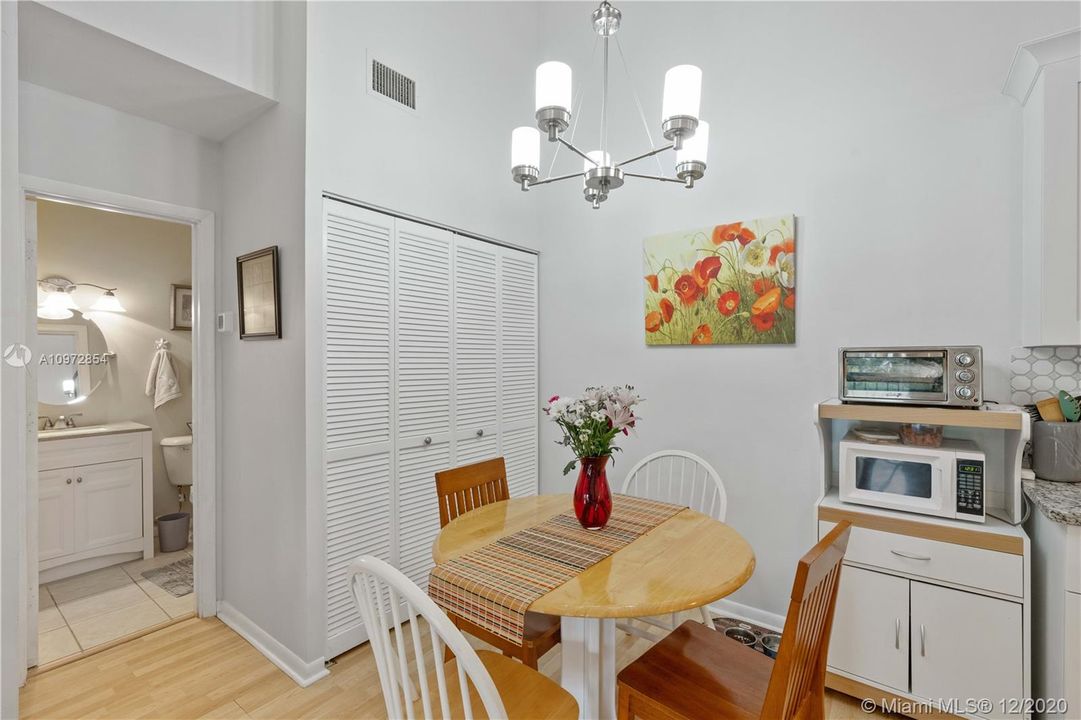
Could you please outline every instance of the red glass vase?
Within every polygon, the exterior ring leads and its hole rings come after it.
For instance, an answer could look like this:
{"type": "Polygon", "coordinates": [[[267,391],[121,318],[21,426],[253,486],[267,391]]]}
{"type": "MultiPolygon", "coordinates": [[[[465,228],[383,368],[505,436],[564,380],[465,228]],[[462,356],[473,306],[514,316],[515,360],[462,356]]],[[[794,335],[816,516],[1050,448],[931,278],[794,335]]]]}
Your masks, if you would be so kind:
{"type": "Polygon", "coordinates": [[[576,516],[583,527],[588,530],[599,530],[604,528],[610,518],[612,506],[612,499],[606,475],[606,466],[609,456],[579,458],[580,470],[573,497],[573,502],[576,516]]]}

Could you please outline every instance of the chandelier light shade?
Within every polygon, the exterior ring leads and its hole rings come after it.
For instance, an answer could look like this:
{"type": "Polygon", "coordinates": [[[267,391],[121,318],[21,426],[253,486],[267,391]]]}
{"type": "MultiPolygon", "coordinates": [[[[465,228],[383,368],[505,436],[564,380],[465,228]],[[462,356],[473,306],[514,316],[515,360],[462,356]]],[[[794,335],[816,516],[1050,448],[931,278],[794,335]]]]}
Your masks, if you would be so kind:
{"type": "Polygon", "coordinates": [[[79,309],[77,305],[68,292],[62,291],[54,291],[48,293],[43,303],[38,309],[37,314],[39,318],[55,320],[67,319],[73,317],[73,310],[79,309]]]}
{"type": "Polygon", "coordinates": [[[106,290],[91,307],[90,310],[95,311],[100,311],[117,312],[122,313],[126,311],[115,294],[114,290],[106,290]]]}
{"type": "Polygon", "coordinates": [[[638,94],[634,91],[636,105],[647,134],[650,150],[614,163],[607,142],[608,133],[609,45],[615,40],[626,71],[630,75],[617,35],[621,27],[622,13],[607,0],[603,0],[591,16],[591,26],[602,48],[602,76],[600,90],[600,148],[587,153],[574,145],[574,129],[565,137],[573,117],[580,112],[582,100],[573,98],[572,71],[569,65],[556,61],[545,62],[536,67],[535,114],[537,126],[550,142],[557,143],[556,156],[563,146],[583,160],[582,171],[540,178],[540,135],[533,128],[519,127],[512,132],[511,155],[511,176],[524,192],[531,187],[579,177],[583,178],[583,197],[596,210],[612,190],[621,187],[628,177],[683,184],[688,190],[704,175],[708,145],[708,125],[700,120],[702,70],[695,65],[678,65],[667,71],[663,92],[661,133],[670,143],[659,147],[653,142],[638,94]],[[669,150],[676,150],[675,177],[631,172],[625,167],[669,150]],[[699,142],[691,144],[700,130],[699,142]]]}

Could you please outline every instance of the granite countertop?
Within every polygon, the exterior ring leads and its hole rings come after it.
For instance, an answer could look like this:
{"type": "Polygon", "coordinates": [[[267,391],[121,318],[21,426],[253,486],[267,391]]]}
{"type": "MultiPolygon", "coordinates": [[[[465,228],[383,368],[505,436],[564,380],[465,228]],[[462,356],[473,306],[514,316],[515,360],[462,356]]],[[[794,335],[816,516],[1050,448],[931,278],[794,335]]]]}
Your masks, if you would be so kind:
{"type": "Polygon", "coordinates": [[[1050,519],[1061,524],[1076,525],[1081,526],[1081,482],[1057,482],[1038,479],[1023,479],[1023,486],[1024,492],[1035,505],[1050,519]]]}

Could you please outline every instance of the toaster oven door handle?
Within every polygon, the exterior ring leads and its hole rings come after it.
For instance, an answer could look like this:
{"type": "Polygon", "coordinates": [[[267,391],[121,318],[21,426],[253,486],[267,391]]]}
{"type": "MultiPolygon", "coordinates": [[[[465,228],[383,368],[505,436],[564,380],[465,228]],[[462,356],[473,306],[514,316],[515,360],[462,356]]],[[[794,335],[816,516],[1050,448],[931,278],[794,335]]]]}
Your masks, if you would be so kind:
{"type": "Polygon", "coordinates": [[[929,561],[933,558],[929,556],[906,552],[894,549],[891,549],[890,552],[895,555],[907,559],[923,561],[929,561]]]}

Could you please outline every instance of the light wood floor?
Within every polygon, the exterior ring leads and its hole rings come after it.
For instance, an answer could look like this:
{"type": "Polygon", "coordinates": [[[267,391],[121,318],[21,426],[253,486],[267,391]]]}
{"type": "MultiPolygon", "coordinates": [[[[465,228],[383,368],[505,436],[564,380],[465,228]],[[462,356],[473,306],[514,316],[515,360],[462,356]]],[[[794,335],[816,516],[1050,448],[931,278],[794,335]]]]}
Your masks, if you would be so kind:
{"type": "MultiPolygon", "coordinates": [[[[75,662],[31,677],[21,694],[21,718],[102,718],[107,720],[209,718],[319,718],[381,719],[386,717],[374,661],[366,644],[339,657],[329,676],[307,688],[300,688],[238,635],[216,619],[191,619],[75,662]]],[[[869,718],[852,698],[830,692],[827,701],[827,717],[831,720],[855,720],[869,718]]],[[[648,648],[649,643],[620,633],[617,648],[619,667],[625,666],[648,648]]],[[[541,671],[558,679],[559,648],[542,658],[541,671]]]]}

